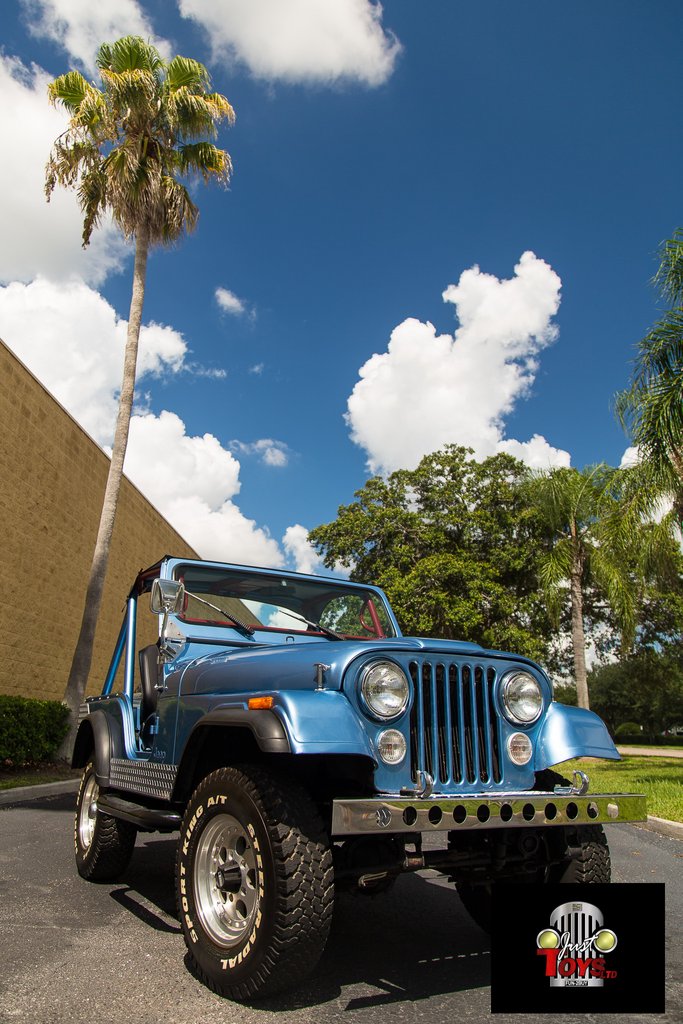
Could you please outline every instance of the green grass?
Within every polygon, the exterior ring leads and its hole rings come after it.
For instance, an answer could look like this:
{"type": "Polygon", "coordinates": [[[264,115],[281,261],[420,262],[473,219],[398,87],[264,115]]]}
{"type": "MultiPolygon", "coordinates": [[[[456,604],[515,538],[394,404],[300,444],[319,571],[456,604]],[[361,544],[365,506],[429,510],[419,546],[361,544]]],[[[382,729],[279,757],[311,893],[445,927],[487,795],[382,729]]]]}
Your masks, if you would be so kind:
{"type": "Polygon", "coordinates": [[[79,777],[81,771],[72,769],[64,764],[46,764],[44,765],[26,766],[19,768],[0,767],[0,791],[21,787],[61,781],[79,777]]]}
{"type": "Polygon", "coordinates": [[[599,761],[591,759],[576,759],[555,767],[564,775],[576,768],[585,771],[590,780],[589,793],[616,792],[644,793],[647,798],[647,808],[650,815],[683,823],[683,759],[636,755],[623,757],[621,762],[599,761]]]}

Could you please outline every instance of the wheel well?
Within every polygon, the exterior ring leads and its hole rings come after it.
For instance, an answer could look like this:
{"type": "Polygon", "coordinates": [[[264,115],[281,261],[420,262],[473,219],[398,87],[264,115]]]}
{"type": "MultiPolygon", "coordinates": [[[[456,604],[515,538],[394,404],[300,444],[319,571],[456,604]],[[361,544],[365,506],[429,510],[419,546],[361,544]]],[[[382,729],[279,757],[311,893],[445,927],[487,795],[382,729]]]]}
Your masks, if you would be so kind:
{"type": "Polygon", "coordinates": [[[269,766],[280,775],[285,775],[295,779],[321,802],[339,796],[368,795],[372,790],[373,763],[369,757],[348,755],[301,755],[265,752],[260,749],[252,732],[247,727],[208,725],[192,735],[179,766],[173,800],[185,804],[200,781],[211,772],[224,766],[257,763],[269,766]]]}
{"type": "Polygon", "coordinates": [[[95,744],[93,731],[91,723],[86,718],[80,725],[77,735],[72,756],[71,766],[74,768],[81,768],[85,766],[91,754],[93,753],[95,744]]]}

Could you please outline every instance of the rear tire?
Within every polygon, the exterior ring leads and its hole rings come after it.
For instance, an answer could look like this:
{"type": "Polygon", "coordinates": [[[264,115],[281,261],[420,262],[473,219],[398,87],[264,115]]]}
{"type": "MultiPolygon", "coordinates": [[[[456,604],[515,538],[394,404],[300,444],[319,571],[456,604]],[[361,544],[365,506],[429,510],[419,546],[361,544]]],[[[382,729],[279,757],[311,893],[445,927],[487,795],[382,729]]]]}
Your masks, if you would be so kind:
{"type": "Polygon", "coordinates": [[[611,864],[608,844],[602,825],[590,825],[565,829],[565,863],[552,869],[550,881],[565,883],[580,883],[584,884],[601,883],[609,883],[611,879],[611,864]]]}
{"type": "MultiPolygon", "coordinates": [[[[611,878],[611,865],[608,844],[603,828],[599,825],[590,825],[548,830],[554,834],[549,836],[550,842],[548,846],[555,851],[553,861],[564,852],[564,860],[558,864],[551,864],[545,870],[545,878],[527,879],[531,883],[538,881],[544,882],[593,884],[598,883],[609,883],[611,878]],[[560,836],[555,837],[554,832],[561,832],[560,836]]],[[[475,885],[461,881],[456,887],[463,905],[474,922],[486,932],[490,932],[492,913],[492,882],[475,885]]],[[[539,863],[539,873],[544,870],[539,863]]],[[[516,879],[505,879],[512,882],[516,879]]],[[[525,880],[521,875],[520,881],[525,880]]]]}
{"type": "Polygon", "coordinates": [[[91,881],[115,881],[129,864],[135,843],[137,831],[134,825],[101,813],[97,808],[97,800],[99,793],[93,762],[89,762],[84,769],[78,793],[74,830],[74,841],[77,870],[82,877],[91,881]]]}
{"type": "Polygon", "coordinates": [[[302,788],[254,765],[240,770],[230,767],[214,771],[199,784],[187,806],[179,839],[176,880],[179,915],[186,943],[198,977],[211,989],[240,1002],[265,997],[300,982],[315,966],[325,946],[331,922],[334,895],[332,857],[329,840],[313,802],[302,788]]]}

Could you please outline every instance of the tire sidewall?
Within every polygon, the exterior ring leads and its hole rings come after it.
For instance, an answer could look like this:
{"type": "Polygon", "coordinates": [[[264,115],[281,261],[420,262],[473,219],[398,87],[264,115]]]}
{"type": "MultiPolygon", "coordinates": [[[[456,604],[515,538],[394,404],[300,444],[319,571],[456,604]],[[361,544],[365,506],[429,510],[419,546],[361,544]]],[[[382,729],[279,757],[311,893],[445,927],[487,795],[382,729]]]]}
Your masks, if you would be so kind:
{"type": "Polygon", "coordinates": [[[207,779],[200,785],[191,799],[185,814],[179,840],[176,879],[179,916],[188,948],[201,969],[220,987],[234,986],[250,979],[263,963],[272,938],[277,897],[275,865],[270,837],[258,801],[245,789],[248,779],[241,775],[243,783],[223,777],[227,770],[207,779]],[[255,919],[249,932],[229,948],[220,946],[204,931],[197,908],[194,887],[194,864],[200,837],[213,818],[226,812],[237,819],[249,836],[256,855],[258,900],[255,919]]]}
{"type": "Polygon", "coordinates": [[[95,766],[93,762],[89,762],[83,770],[77,796],[76,809],[74,824],[74,845],[77,868],[81,874],[88,872],[96,849],[99,829],[99,813],[96,818],[91,842],[87,848],[82,845],[80,835],[80,821],[84,794],[87,784],[95,774],[95,766]]]}

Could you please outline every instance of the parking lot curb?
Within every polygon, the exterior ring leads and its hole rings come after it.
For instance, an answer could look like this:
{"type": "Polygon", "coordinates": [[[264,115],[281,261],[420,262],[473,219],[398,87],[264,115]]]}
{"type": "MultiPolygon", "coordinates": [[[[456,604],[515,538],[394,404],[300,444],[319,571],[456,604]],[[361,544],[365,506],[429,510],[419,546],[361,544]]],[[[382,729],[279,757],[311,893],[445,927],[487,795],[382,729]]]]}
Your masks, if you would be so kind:
{"type": "Polygon", "coordinates": [[[76,778],[53,783],[47,783],[30,786],[17,787],[0,791],[0,807],[7,806],[47,797],[77,792],[80,780],[76,778]]]}
{"type": "Polygon", "coordinates": [[[656,832],[663,835],[678,839],[683,841],[683,823],[668,820],[649,815],[646,822],[638,823],[640,827],[656,832]]]}

